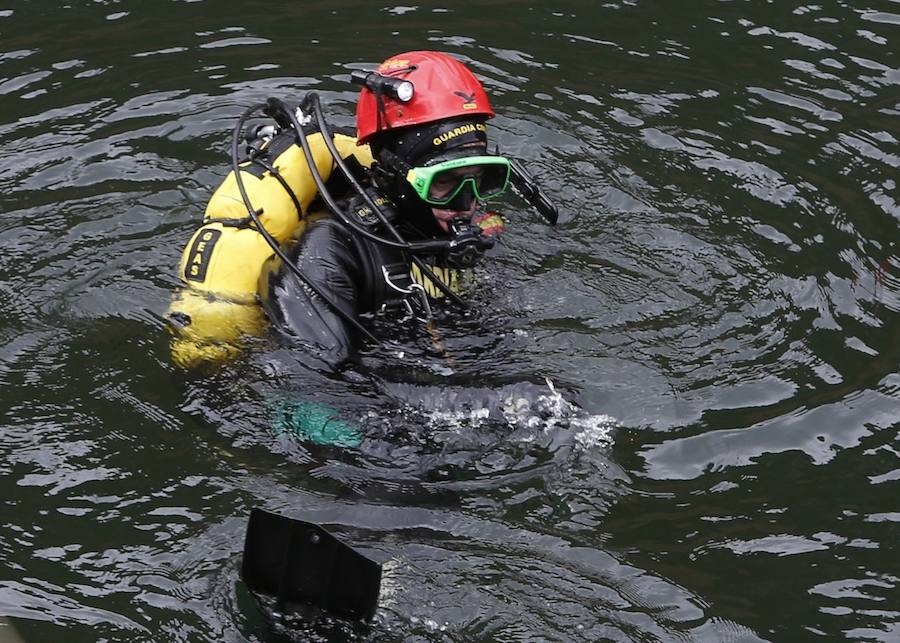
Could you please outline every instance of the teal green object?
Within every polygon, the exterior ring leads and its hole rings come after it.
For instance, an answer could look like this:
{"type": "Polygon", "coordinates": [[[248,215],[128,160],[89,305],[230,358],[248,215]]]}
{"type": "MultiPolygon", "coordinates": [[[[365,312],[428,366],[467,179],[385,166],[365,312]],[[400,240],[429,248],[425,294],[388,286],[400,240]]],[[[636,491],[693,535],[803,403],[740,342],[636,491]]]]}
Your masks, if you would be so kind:
{"type": "Polygon", "coordinates": [[[278,402],[273,405],[273,415],[272,430],[276,436],[290,434],[302,440],[316,444],[350,448],[359,446],[362,441],[362,434],[356,426],[340,418],[338,412],[332,407],[316,402],[278,402]]]}

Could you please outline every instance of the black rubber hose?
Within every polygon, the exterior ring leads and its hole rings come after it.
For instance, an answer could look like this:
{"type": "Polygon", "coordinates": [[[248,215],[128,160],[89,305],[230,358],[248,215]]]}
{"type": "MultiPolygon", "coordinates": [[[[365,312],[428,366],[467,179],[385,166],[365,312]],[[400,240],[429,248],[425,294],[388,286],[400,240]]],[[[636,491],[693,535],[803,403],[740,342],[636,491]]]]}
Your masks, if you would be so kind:
{"type": "MultiPolygon", "coordinates": [[[[333,136],[323,114],[318,95],[314,92],[309,92],[302,103],[311,103],[316,121],[325,143],[335,162],[350,184],[376,214],[387,229],[397,241],[404,242],[403,237],[390,222],[378,205],[356,178],[347,166],[333,142],[333,136]]],[[[463,308],[468,308],[468,304],[433,272],[429,266],[417,256],[412,255],[411,259],[422,272],[432,283],[455,303],[463,308]]]]}
{"type": "Polygon", "coordinates": [[[433,241],[412,243],[391,241],[370,232],[347,216],[336,202],[328,190],[315,162],[311,149],[307,140],[304,126],[298,120],[295,113],[288,108],[282,101],[276,98],[268,98],[267,107],[274,107],[279,110],[289,118],[295,130],[313,179],[320,194],[331,212],[340,220],[362,236],[376,243],[407,251],[411,253],[434,254],[453,248],[452,241],[433,241]]]}
{"type": "MultiPolygon", "coordinates": [[[[267,104],[260,104],[247,109],[239,119],[232,136],[232,165],[237,185],[243,201],[250,217],[256,226],[258,232],[262,235],[273,251],[292,272],[318,296],[330,306],[341,318],[374,343],[384,346],[375,336],[364,327],[351,315],[347,313],[334,302],[294,264],[261,222],[250,200],[243,182],[239,160],[239,147],[240,133],[244,123],[249,119],[252,114],[265,108],[267,104]]],[[[298,216],[303,215],[299,211],[298,216]]]]}

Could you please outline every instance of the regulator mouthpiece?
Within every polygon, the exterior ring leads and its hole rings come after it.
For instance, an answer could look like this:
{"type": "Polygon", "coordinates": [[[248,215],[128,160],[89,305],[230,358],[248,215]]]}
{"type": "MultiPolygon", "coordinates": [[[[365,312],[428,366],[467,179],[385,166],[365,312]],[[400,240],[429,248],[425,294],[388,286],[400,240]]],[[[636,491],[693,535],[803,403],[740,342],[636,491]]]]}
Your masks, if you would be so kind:
{"type": "Polygon", "coordinates": [[[373,92],[377,93],[385,94],[401,102],[406,103],[412,99],[414,94],[414,86],[411,81],[384,76],[375,72],[369,72],[360,70],[356,70],[351,73],[351,82],[358,85],[365,86],[373,92]]]}
{"type": "Polygon", "coordinates": [[[450,223],[450,227],[454,235],[449,248],[444,254],[443,260],[447,267],[458,269],[466,269],[471,268],[478,263],[486,251],[492,248],[495,244],[495,239],[484,234],[479,226],[460,221],[450,223]]]}

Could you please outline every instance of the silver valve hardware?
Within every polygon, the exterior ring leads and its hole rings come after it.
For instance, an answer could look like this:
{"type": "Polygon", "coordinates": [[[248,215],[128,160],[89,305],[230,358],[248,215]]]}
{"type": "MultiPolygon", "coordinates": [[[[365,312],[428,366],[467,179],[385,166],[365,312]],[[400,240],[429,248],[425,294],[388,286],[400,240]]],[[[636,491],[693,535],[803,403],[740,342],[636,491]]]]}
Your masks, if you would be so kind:
{"type": "Polygon", "coordinates": [[[245,152],[248,158],[252,159],[257,157],[279,131],[278,125],[259,125],[251,130],[249,134],[245,139],[247,144],[245,152]]]}
{"type": "Polygon", "coordinates": [[[360,70],[356,70],[351,72],[351,82],[358,85],[364,86],[376,93],[383,93],[404,103],[409,102],[413,97],[415,92],[413,83],[410,81],[381,75],[376,72],[369,72],[360,70]]]}
{"type": "Polygon", "coordinates": [[[300,124],[305,127],[309,125],[312,121],[312,115],[304,113],[301,106],[298,106],[295,111],[295,115],[300,124]]]}
{"type": "Polygon", "coordinates": [[[302,127],[308,126],[312,122],[313,116],[304,112],[302,104],[291,112],[290,108],[281,101],[275,98],[269,98],[264,106],[262,111],[268,116],[274,119],[281,130],[288,130],[295,127],[292,119],[302,127]]]}
{"type": "Polygon", "coordinates": [[[278,132],[278,128],[274,125],[264,125],[258,127],[254,130],[252,134],[254,138],[270,139],[274,137],[278,132]]]}
{"type": "Polygon", "coordinates": [[[402,300],[408,314],[401,320],[402,324],[412,318],[426,324],[432,317],[432,312],[426,291],[422,285],[414,281],[410,273],[406,273],[393,277],[386,266],[382,266],[382,274],[387,285],[404,296],[402,300]],[[409,288],[404,288],[396,282],[401,279],[408,279],[411,283],[409,288]]]}

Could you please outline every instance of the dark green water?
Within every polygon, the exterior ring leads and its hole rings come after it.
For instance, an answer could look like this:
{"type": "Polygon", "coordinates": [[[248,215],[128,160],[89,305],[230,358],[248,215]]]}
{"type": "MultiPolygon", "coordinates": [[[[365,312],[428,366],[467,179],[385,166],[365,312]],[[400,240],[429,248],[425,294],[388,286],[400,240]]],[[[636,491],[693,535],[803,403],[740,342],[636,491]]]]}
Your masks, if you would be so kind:
{"type": "Polygon", "coordinates": [[[246,517],[254,505],[315,520],[386,563],[382,605],[370,629],[319,623],[295,640],[452,641],[900,641],[900,189],[900,2],[693,2],[430,3],[382,8],[371,2],[8,1],[0,2],[0,388],[0,611],[27,641],[279,641],[237,578],[246,517]],[[270,95],[292,100],[315,88],[335,125],[352,124],[355,97],[348,71],[416,47],[441,49],[461,57],[483,78],[498,113],[491,133],[506,153],[524,160],[561,205],[561,224],[551,231],[512,197],[504,206],[510,232],[483,272],[473,315],[443,312],[440,322],[453,363],[431,353],[421,328],[380,329],[408,345],[403,357],[372,353],[361,371],[330,379],[305,372],[291,354],[261,339],[242,360],[208,378],[187,377],[171,365],[163,316],[177,281],[175,266],[211,192],[227,171],[229,130],[242,109],[270,95]],[[357,450],[327,449],[275,436],[268,430],[273,400],[326,401],[360,423],[366,438],[357,450]]]}

